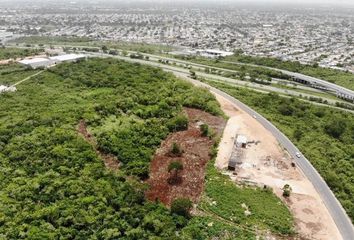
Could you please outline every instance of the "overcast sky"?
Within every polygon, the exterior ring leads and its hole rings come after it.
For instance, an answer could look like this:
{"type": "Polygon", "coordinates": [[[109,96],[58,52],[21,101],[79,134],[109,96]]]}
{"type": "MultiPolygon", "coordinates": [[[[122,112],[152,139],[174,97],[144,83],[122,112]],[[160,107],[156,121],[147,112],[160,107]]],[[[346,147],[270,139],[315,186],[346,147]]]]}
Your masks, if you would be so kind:
{"type": "Polygon", "coordinates": [[[197,3],[200,5],[207,5],[211,3],[219,5],[231,4],[254,5],[261,5],[265,6],[270,5],[304,5],[316,5],[321,6],[328,5],[332,6],[337,7],[347,6],[354,7],[354,0],[0,0],[0,8],[2,3],[17,3],[21,2],[27,4],[38,2],[50,3],[61,2],[72,2],[89,3],[97,3],[108,2],[117,4],[121,3],[125,4],[148,3],[164,3],[164,5],[174,5],[180,3],[188,4],[186,5],[197,3]]]}

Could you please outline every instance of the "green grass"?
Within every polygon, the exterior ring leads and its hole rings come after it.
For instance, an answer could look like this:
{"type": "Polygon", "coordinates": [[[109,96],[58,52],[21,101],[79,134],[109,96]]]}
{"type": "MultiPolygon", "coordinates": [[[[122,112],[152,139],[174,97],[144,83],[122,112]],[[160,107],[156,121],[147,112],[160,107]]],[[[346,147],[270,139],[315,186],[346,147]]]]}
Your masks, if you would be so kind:
{"type": "Polygon", "coordinates": [[[212,213],[225,220],[236,224],[242,228],[255,231],[256,230],[265,230],[270,229],[274,234],[290,235],[294,233],[294,221],[289,210],[281,200],[269,189],[262,189],[255,187],[239,186],[230,180],[230,177],[222,174],[213,166],[213,162],[211,162],[208,167],[206,180],[205,195],[201,204],[200,208],[212,213]],[[242,207],[242,203],[246,205],[251,213],[250,217],[245,215],[245,208],[242,207]]]}

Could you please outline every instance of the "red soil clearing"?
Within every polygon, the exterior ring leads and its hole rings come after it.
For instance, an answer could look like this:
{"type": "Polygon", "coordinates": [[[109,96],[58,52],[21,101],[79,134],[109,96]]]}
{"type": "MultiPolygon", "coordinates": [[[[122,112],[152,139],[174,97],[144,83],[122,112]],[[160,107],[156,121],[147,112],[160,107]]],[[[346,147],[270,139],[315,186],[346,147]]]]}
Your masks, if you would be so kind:
{"type": "Polygon", "coordinates": [[[119,162],[118,159],[114,156],[110,154],[107,154],[103,153],[97,149],[97,143],[90,133],[88,132],[87,127],[85,120],[80,120],[79,124],[77,129],[79,134],[83,136],[86,141],[93,147],[100,158],[104,161],[105,165],[108,169],[114,170],[118,170],[119,166],[119,162]]]}
{"type": "Polygon", "coordinates": [[[203,123],[207,124],[211,130],[218,136],[222,134],[226,121],[221,117],[217,117],[203,111],[195,109],[185,108],[184,110],[189,119],[189,125],[188,130],[174,133],[169,135],[162,143],[160,147],[156,152],[150,166],[150,179],[147,181],[151,188],[146,192],[146,196],[149,200],[154,201],[158,200],[169,207],[174,198],[188,198],[194,202],[198,202],[200,196],[203,191],[204,187],[205,170],[207,162],[211,159],[210,155],[210,151],[214,143],[214,141],[208,137],[201,136],[201,132],[199,126],[203,123]],[[168,171],[168,165],[174,161],[178,161],[183,164],[183,168],[178,175],[182,180],[177,184],[171,184],[167,182],[171,175],[168,171]],[[184,152],[180,157],[176,156],[171,156],[170,151],[174,142],[178,144],[184,152]]]}

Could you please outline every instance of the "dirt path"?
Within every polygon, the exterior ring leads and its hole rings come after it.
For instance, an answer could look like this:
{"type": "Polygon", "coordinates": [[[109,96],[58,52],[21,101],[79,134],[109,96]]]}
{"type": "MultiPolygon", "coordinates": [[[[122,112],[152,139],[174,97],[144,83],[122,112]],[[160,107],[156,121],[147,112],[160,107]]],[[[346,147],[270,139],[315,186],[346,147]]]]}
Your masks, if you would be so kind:
{"type": "Polygon", "coordinates": [[[248,182],[260,186],[266,185],[272,187],[274,191],[283,200],[281,188],[287,183],[291,186],[293,191],[288,201],[285,201],[294,216],[297,231],[303,237],[310,239],[333,240],[342,239],[340,233],[317,192],[310,182],[298,168],[292,167],[292,160],[289,156],[279,145],[273,135],[269,132],[251,116],[239,109],[230,102],[221,96],[215,95],[226,115],[230,117],[219,146],[219,150],[215,165],[220,169],[224,169],[228,164],[236,134],[241,134],[246,136],[249,141],[255,141],[259,143],[255,144],[248,144],[240,166],[236,171],[237,176],[231,176],[232,179],[239,182],[248,182]]]}
{"type": "Polygon", "coordinates": [[[119,168],[119,163],[118,159],[114,156],[110,154],[106,154],[98,150],[97,145],[97,143],[90,133],[88,132],[87,127],[85,120],[80,120],[80,121],[77,128],[78,133],[93,147],[98,155],[104,162],[105,166],[109,169],[114,170],[118,170],[119,168]]]}
{"type": "Polygon", "coordinates": [[[169,206],[174,199],[183,197],[191,199],[194,202],[198,202],[201,194],[204,189],[204,184],[206,164],[211,159],[210,151],[215,141],[210,138],[201,135],[200,125],[203,123],[207,124],[217,135],[221,136],[226,121],[220,117],[215,117],[210,114],[197,109],[185,108],[185,112],[188,116],[189,122],[188,130],[178,132],[170,134],[162,143],[160,147],[155,154],[150,166],[150,179],[146,182],[150,185],[150,189],[146,193],[146,197],[152,201],[158,200],[168,206],[169,206]],[[181,162],[183,166],[183,170],[179,171],[178,176],[178,181],[171,182],[174,173],[168,172],[169,164],[175,161],[181,162]],[[171,154],[171,150],[173,143],[177,143],[184,152],[179,156],[175,156],[171,154]]]}

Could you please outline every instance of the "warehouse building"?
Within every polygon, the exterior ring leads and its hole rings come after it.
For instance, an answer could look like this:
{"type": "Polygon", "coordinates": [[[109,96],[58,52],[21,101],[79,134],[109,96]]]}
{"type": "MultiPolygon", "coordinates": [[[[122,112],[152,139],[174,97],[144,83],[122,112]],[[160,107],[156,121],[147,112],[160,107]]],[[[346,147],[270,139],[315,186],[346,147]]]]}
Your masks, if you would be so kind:
{"type": "Polygon", "coordinates": [[[86,57],[86,56],[82,54],[64,54],[66,55],[62,55],[46,58],[39,57],[30,59],[26,59],[19,61],[18,62],[32,69],[45,68],[51,67],[52,66],[58,63],[65,62],[75,62],[79,60],[87,58],[86,57]]]}
{"type": "Polygon", "coordinates": [[[86,56],[82,54],[64,54],[66,55],[61,55],[50,57],[49,59],[56,63],[65,62],[75,62],[79,60],[87,58],[86,57],[86,56]]]}
{"type": "Polygon", "coordinates": [[[47,68],[55,64],[55,62],[47,58],[43,58],[39,57],[38,58],[26,59],[18,61],[19,63],[28,67],[32,69],[45,68],[47,68]]]}

